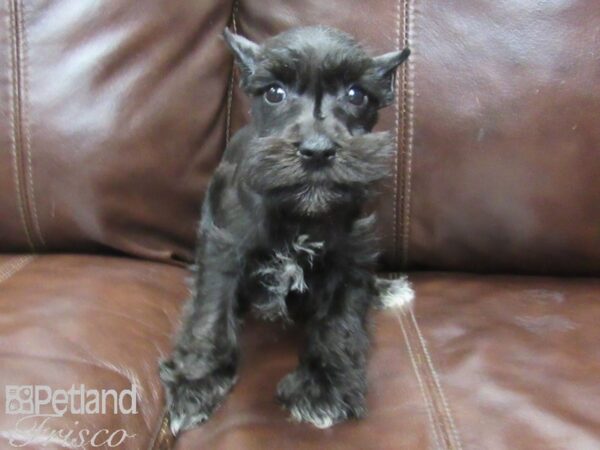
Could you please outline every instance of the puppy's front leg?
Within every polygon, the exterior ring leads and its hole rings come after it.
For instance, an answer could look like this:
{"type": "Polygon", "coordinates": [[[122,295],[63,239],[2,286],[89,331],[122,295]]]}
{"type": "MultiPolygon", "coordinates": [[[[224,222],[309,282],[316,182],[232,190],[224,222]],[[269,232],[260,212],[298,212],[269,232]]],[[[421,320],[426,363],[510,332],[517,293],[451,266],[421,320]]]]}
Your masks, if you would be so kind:
{"type": "Polygon", "coordinates": [[[307,338],[306,347],[300,357],[299,367],[280,382],[277,390],[278,398],[291,413],[295,420],[308,422],[320,428],[326,428],[345,419],[362,417],[365,412],[366,374],[366,365],[369,340],[366,325],[368,306],[372,294],[366,282],[353,282],[341,279],[336,289],[332,289],[337,298],[333,299],[326,314],[321,317],[317,316],[307,325],[307,338]]]}
{"type": "Polygon", "coordinates": [[[205,254],[195,279],[195,288],[193,296],[186,306],[183,327],[177,339],[174,351],[171,358],[161,363],[160,375],[167,392],[167,398],[172,432],[175,436],[179,431],[188,429],[208,419],[216,407],[220,404],[235,382],[238,356],[237,327],[235,313],[235,296],[238,279],[237,271],[233,262],[229,263],[222,253],[209,255],[205,254]]]}

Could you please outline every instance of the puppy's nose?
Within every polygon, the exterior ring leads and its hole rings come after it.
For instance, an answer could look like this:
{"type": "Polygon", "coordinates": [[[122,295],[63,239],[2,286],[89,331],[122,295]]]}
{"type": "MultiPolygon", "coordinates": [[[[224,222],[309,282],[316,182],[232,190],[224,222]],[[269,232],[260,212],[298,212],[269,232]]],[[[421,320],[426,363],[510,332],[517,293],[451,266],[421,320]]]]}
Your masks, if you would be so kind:
{"type": "Polygon", "coordinates": [[[300,147],[299,154],[306,159],[317,160],[319,159],[326,160],[334,159],[336,152],[335,148],[330,148],[321,150],[321,149],[310,148],[306,147],[300,147]]]}
{"type": "Polygon", "coordinates": [[[336,154],[336,144],[328,138],[324,136],[315,136],[305,140],[299,145],[298,152],[302,158],[309,160],[319,161],[332,160],[336,154]]]}

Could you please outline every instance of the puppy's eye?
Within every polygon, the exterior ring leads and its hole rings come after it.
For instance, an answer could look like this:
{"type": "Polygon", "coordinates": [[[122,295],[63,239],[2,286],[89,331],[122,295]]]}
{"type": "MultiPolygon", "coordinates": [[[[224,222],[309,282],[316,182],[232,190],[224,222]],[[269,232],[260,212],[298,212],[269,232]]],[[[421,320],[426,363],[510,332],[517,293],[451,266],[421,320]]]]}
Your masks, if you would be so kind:
{"type": "Polygon", "coordinates": [[[368,96],[360,87],[356,86],[351,86],[346,93],[347,100],[352,104],[356,106],[361,106],[365,105],[368,101],[368,96]]]}
{"type": "Polygon", "coordinates": [[[286,91],[281,85],[275,84],[269,87],[264,93],[264,98],[268,104],[276,104],[282,102],[286,97],[286,91]]]}

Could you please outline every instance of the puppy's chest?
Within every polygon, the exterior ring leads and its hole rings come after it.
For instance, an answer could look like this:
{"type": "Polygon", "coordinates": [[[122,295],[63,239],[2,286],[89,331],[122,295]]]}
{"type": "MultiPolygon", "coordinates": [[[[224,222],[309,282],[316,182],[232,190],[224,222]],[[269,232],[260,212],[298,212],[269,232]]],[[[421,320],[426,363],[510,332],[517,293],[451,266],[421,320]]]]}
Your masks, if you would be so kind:
{"type": "Polygon", "coordinates": [[[278,292],[287,293],[291,291],[300,292],[307,291],[308,275],[319,261],[323,258],[325,250],[325,242],[311,239],[309,235],[301,234],[294,239],[277,248],[272,249],[257,265],[255,272],[261,283],[272,290],[276,288],[278,292]]]}
{"type": "Polygon", "coordinates": [[[322,261],[326,248],[326,242],[312,239],[306,234],[300,234],[293,239],[280,246],[275,247],[262,258],[256,262],[252,272],[253,277],[262,288],[263,294],[254,299],[253,304],[256,314],[271,321],[280,318],[285,320],[289,319],[288,308],[288,298],[300,296],[292,294],[303,294],[310,295],[312,273],[322,261]]]}

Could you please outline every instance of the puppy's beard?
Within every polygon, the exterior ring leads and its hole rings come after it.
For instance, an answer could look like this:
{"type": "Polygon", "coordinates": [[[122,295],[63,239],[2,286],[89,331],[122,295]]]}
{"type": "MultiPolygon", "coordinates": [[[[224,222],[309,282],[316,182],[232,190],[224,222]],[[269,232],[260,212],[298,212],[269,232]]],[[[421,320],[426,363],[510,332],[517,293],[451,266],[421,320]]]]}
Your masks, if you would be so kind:
{"type": "Polygon", "coordinates": [[[245,179],[249,186],[261,194],[270,196],[277,201],[290,205],[298,212],[311,215],[327,212],[333,206],[363,199],[369,192],[375,183],[388,175],[391,167],[390,163],[393,153],[393,146],[389,132],[376,132],[350,138],[342,142],[333,161],[319,168],[307,168],[297,154],[297,150],[292,141],[274,137],[255,138],[250,145],[251,150],[243,162],[243,168],[245,179]]]}
{"type": "Polygon", "coordinates": [[[324,213],[328,211],[332,205],[342,203],[347,194],[346,195],[333,187],[322,186],[313,184],[305,184],[293,197],[295,210],[306,215],[316,215],[324,213]]]}

